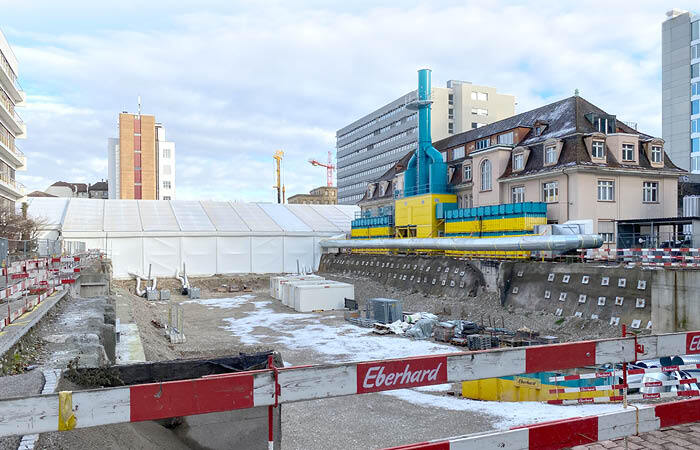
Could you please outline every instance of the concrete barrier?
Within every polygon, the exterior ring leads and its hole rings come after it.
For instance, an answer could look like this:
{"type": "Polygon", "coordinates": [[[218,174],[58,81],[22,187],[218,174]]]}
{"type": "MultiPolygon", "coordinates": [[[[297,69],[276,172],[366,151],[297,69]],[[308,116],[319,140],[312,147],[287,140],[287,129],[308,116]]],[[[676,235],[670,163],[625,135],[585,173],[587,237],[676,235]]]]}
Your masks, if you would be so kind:
{"type": "Polygon", "coordinates": [[[672,269],[652,270],[652,315],[653,329],[655,333],[663,333],[696,329],[700,329],[700,303],[698,299],[700,294],[700,271],[694,270],[672,269]]]}

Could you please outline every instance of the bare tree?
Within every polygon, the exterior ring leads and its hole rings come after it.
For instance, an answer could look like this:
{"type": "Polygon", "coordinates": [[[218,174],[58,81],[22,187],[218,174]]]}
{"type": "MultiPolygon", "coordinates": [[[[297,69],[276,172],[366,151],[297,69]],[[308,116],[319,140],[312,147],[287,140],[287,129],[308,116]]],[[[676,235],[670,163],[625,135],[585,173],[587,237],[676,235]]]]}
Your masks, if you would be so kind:
{"type": "Polygon", "coordinates": [[[0,237],[5,238],[9,240],[10,254],[16,251],[33,252],[37,250],[37,239],[40,231],[46,223],[45,219],[29,217],[27,213],[27,204],[23,202],[21,211],[19,214],[12,205],[12,207],[4,206],[0,207],[0,237]]]}

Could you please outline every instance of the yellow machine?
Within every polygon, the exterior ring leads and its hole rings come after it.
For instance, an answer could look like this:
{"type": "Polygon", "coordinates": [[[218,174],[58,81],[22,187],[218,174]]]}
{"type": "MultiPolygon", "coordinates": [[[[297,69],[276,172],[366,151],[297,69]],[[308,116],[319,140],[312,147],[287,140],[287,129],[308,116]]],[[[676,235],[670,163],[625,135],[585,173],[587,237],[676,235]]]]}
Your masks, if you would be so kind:
{"type": "Polygon", "coordinates": [[[436,205],[442,203],[451,204],[455,204],[457,200],[455,194],[437,194],[430,193],[419,195],[397,199],[395,202],[395,218],[396,238],[403,238],[411,237],[420,238],[435,238],[443,235],[445,231],[444,220],[437,219],[436,212],[436,205]]]}

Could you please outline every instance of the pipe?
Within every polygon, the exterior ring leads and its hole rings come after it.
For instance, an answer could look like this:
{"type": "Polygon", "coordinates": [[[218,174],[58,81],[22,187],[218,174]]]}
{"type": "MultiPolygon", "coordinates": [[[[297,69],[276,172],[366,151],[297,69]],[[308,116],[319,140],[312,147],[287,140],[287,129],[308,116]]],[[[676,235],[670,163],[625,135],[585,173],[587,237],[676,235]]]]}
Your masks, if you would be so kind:
{"type": "Polygon", "coordinates": [[[506,237],[498,238],[426,238],[390,239],[334,239],[322,240],[318,243],[324,248],[388,249],[404,249],[408,250],[421,249],[467,251],[537,251],[548,250],[565,251],[575,249],[600,248],[604,242],[600,235],[561,235],[541,236],[506,237]]]}

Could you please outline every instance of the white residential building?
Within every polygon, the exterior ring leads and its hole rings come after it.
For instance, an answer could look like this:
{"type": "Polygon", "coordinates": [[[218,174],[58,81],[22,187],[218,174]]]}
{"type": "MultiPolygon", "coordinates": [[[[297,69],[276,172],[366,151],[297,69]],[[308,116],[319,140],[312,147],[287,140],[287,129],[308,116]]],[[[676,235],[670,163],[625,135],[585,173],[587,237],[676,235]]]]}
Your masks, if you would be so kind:
{"type": "Polygon", "coordinates": [[[166,140],[166,136],[165,129],[161,123],[155,123],[156,133],[156,146],[158,166],[158,188],[157,196],[159,200],[175,200],[175,143],[166,140]]]}
{"type": "Polygon", "coordinates": [[[22,90],[17,80],[18,72],[18,62],[3,33],[0,30],[0,207],[14,208],[14,204],[25,195],[24,186],[15,179],[16,170],[26,170],[26,158],[15,143],[16,138],[26,138],[26,126],[15,110],[15,106],[21,106],[25,100],[25,94],[22,90]]]}

